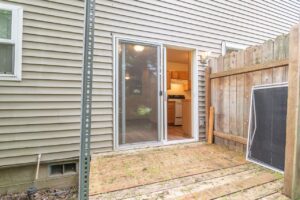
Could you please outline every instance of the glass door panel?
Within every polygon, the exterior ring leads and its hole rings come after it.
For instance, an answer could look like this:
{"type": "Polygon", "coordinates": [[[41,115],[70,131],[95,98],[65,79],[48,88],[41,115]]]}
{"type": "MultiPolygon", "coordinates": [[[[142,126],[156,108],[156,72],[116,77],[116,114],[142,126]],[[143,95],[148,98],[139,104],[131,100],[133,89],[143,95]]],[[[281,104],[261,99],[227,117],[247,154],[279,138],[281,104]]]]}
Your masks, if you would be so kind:
{"type": "Polygon", "coordinates": [[[160,46],[131,42],[121,40],[119,41],[118,58],[118,135],[119,145],[147,142],[158,141],[160,140],[159,127],[159,110],[160,108],[159,103],[160,97],[159,93],[160,89],[160,78],[159,74],[160,66],[160,46]]]}

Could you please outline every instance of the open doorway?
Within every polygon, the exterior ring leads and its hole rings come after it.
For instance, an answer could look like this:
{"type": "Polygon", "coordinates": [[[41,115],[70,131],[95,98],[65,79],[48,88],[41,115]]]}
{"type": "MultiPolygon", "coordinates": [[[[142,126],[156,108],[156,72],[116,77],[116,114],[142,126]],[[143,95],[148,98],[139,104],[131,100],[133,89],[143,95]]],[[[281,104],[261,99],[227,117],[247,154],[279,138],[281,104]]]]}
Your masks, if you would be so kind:
{"type": "Polygon", "coordinates": [[[170,48],[167,48],[166,69],[167,74],[167,78],[166,85],[168,98],[167,103],[167,137],[168,141],[172,141],[189,139],[193,139],[192,128],[192,111],[191,113],[192,101],[191,85],[192,75],[191,65],[192,57],[192,52],[188,50],[182,50],[170,48]]]}

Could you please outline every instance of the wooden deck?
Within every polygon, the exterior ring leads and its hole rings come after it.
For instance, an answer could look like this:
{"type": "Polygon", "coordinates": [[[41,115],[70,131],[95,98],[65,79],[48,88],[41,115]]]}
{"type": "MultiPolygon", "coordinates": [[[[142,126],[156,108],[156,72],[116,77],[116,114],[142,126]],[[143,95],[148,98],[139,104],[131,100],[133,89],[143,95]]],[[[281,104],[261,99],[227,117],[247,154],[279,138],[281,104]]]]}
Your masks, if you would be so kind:
{"type": "Polygon", "coordinates": [[[90,185],[90,199],[196,199],[271,199],[289,199],[281,194],[283,183],[283,176],[279,174],[251,163],[246,162],[243,155],[238,153],[216,145],[192,144],[169,147],[157,148],[106,155],[92,158],[90,185]]]}

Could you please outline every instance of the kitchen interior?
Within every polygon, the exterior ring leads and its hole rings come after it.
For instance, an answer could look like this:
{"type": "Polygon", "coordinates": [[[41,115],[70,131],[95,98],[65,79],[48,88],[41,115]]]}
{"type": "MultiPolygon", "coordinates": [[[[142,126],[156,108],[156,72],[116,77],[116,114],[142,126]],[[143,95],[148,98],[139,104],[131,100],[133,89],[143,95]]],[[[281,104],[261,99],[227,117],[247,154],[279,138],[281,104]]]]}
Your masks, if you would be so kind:
{"type": "Polygon", "coordinates": [[[168,96],[167,109],[167,118],[168,126],[167,133],[169,141],[176,140],[190,139],[194,137],[192,136],[191,109],[191,51],[168,48],[167,51],[167,92],[168,96]]]}

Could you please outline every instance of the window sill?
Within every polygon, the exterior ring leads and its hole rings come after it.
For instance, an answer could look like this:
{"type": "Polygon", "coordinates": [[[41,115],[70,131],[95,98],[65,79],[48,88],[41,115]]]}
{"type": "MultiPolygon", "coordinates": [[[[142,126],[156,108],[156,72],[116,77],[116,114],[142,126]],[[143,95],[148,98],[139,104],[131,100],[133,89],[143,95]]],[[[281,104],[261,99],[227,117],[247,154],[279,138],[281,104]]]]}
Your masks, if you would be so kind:
{"type": "Polygon", "coordinates": [[[19,76],[13,75],[0,75],[0,81],[20,81],[23,79],[19,76]]]}
{"type": "Polygon", "coordinates": [[[78,172],[67,172],[69,173],[58,174],[52,175],[48,175],[49,178],[53,178],[66,177],[77,175],[78,175],[78,172]]]}

